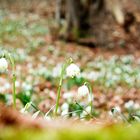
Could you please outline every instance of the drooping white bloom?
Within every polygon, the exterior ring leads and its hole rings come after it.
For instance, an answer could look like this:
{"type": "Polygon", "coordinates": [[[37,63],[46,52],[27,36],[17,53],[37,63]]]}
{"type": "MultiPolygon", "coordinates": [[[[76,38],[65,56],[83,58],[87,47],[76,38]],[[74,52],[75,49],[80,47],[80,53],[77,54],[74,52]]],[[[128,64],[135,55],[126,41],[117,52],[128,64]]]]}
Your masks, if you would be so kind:
{"type": "Polygon", "coordinates": [[[2,72],[6,71],[8,67],[8,63],[6,59],[4,58],[0,58],[0,72],[2,72]]]}
{"type": "Polygon", "coordinates": [[[76,76],[80,74],[80,68],[75,64],[73,63],[69,65],[66,69],[66,73],[68,77],[72,77],[76,76]]]}
{"type": "Polygon", "coordinates": [[[85,85],[84,85],[78,88],[78,95],[79,97],[83,97],[89,94],[89,90],[87,86],[85,85]]]}

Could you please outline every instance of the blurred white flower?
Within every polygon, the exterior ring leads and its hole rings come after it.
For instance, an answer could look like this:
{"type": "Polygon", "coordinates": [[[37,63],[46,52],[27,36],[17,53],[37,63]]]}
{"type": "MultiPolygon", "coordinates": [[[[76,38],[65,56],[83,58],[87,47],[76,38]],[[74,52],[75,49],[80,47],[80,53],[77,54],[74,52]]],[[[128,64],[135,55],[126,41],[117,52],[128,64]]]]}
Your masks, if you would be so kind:
{"type": "Polygon", "coordinates": [[[6,71],[8,67],[8,63],[6,59],[4,58],[0,58],[0,72],[2,72],[6,71]]]}
{"type": "Polygon", "coordinates": [[[96,80],[100,77],[100,73],[95,71],[91,71],[93,72],[90,72],[86,73],[88,72],[84,73],[86,72],[81,73],[81,76],[90,80],[96,80]]]}
{"type": "Polygon", "coordinates": [[[89,90],[87,86],[85,85],[84,85],[78,88],[78,95],[79,97],[83,97],[89,94],[89,90]]]}
{"type": "Polygon", "coordinates": [[[126,102],[124,106],[126,109],[132,109],[136,110],[140,108],[140,105],[139,104],[134,102],[135,101],[129,100],[131,101],[126,102]]]}
{"type": "Polygon", "coordinates": [[[32,88],[33,87],[29,84],[25,82],[22,83],[22,88],[25,90],[31,90],[32,88]]]}
{"type": "Polygon", "coordinates": [[[115,106],[117,107],[114,107],[114,114],[116,112],[121,113],[121,108],[119,106],[115,106]]]}
{"type": "Polygon", "coordinates": [[[72,92],[67,92],[63,94],[63,98],[66,99],[72,99],[74,96],[72,92]]]}
{"type": "Polygon", "coordinates": [[[134,105],[134,101],[130,100],[131,101],[126,102],[124,106],[126,109],[132,109],[134,105]]]}
{"type": "Polygon", "coordinates": [[[53,119],[49,116],[44,116],[44,119],[48,121],[51,121],[53,119]]]}
{"type": "Polygon", "coordinates": [[[28,112],[25,108],[25,107],[21,109],[20,112],[20,113],[25,114],[29,113],[28,112]]]}
{"type": "Polygon", "coordinates": [[[55,65],[57,66],[53,68],[52,72],[52,76],[55,77],[59,77],[61,72],[62,64],[58,63],[60,64],[55,65]]]}
{"type": "Polygon", "coordinates": [[[109,115],[111,116],[115,116],[120,114],[121,112],[121,108],[118,106],[115,107],[110,110],[112,111],[109,111],[109,115]]]}
{"type": "Polygon", "coordinates": [[[69,115],[68,114],[68,110],[65,110],[61,112],[61,116],[69,115]]]}
{"type": "Polygon", "coordinates": [[[134,105],[134,109],[137,109],[135,110],[140,109],[140,104],[136,103],[134,105]]]}
{"type": "Polygon", "coordinates": [[[87,106],[85,109],[85,112],[89,114],[91,113],[91,106],[87,106]]]}
{"type": "Polygon", "coordinates": [[[121,74],[122,72],[121,68],[117,67],[116,66],[115,70],[114,70],[116,74],[121,74]]]}
{"type": "Polygon", "coordinates": [[[67,103],[63,103],[61,107],[61,109],[62,111],[70,109],[69,108],[69,104],[67,103]]]}
{"type": "Polygon", "coordinates": [[[80,68],[75,64],[73,63],[69,65],[66,69],[66,73],[68,77],[72,77],[76,76],[80,74],[80,68]]]}
{"type": "Polygon", "coordinates": [[[83,111],[80,115],[81,118],[86,116],[90,114],[91,112],[91,106],[87,106],[85,109],[84,111],[83,109],[83,111]]]}

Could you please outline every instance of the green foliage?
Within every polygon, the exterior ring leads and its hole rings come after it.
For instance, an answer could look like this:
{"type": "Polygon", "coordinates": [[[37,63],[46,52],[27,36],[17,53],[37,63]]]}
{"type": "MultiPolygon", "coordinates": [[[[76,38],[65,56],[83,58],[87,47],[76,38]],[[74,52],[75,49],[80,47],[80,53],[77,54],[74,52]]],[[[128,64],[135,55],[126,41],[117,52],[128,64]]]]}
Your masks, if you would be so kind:
{"type": "Polygon", "coordinates": [[[85,79],[86,78],[80,77],[75,77],[73,78],[69,78],[67,82],[67,88],[70,89],[71,89],[71,87],[75,86],[73,85],[80,86],[84,83],[85,79]]]}
{"type": "Polygon", "coordinates": [[[0,94],[0,101],[5,102],[7,101],[6,96],[6,94],[0,94]]]}
{"type": "Polygon", "coordinates": [[[17,94],[17,98],[21,101],[24,106],[29,102],[31,101],[32,91],[33,90],[29,90],[27,91],[21,91],[21,92],[17,94]]]}

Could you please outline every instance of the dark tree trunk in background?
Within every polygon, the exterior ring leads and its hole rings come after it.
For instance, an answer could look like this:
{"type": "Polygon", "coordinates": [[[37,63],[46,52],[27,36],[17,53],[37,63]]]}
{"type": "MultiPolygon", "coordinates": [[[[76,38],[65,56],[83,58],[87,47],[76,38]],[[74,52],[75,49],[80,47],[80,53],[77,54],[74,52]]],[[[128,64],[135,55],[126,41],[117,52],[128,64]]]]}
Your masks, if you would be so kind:
{"type": "Polygon", "coordinates": [[[92,20],[94,19],[101,18],[97,15],[101,12],[105,12],[105,10],[109,10],[115,18],[118,23],[122,25],[124,24],[124,14],[121,5],[121,0],[85,0],[85,2],[81,0],[66,0],[67,2],[67,11],[66,9],[67,17],[67,23],[68,27],[67,34],[73,34],[70,36],[78,37],[82,37],[86,34],[87,34],[89,30],[92,25],[92,20]]]}
{"type": "Polygon", "coordinates": [[[66,16],[67,22],[67,35],[66,37],[70,39],[75,38],[77,38],[85,36],[85,32],[87,32],[90,26],[89,16],[90,14],[90,9],[89,11],[90,6],[90,2],[82,3],[81,0],[66,0],[67,6],[66,16]]]}
{"type": "MultiPolygon", "coordinates": [[[[77,40],[77,39],[86,37],[91,34],[90,33],[93,27],[94,27],[93,31],[99,30],[103,30],[100,28],[100,24],[102,26],[106,19],[107,21],[109,16],[111,14],[114,19],[114,23],[115,22],[123,28],[126,32],[129,31],[129,27],[130,27],[134,20],[134,18],[133,9],[132,11],[127,13],[129,10],[126,5],[130,5],[131,8],[131,3],[138,3],[135,5],[140,5],[140,1],[138,0],[130,0],[132,1],[126,0],[57,0],[57,2],[59,6],[57,8],[56,17],[60,22],[60,12],[59,14],[61,8],[60,7],[60,1],[65,1],[65,12],[66,26],[65,33],[63,36],[68,40],[77,40]]],[[[103,38],[102,35],[103,34],[98,35],[101,36],[98,38],[103,38]]]]}

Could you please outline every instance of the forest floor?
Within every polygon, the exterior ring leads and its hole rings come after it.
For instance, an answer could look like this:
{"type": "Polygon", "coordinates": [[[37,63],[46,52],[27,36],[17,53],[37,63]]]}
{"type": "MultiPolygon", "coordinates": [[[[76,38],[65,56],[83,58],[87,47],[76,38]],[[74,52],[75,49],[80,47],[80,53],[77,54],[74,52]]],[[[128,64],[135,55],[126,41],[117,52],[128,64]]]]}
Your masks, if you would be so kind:
{"type": "Polygon", "coordinates": [[[15,60],[16,64],[16,71],[17,107],[16,111],[12,109],[13,102],[12,101],[12,72],[10,64],[6,73],[0,75],[0,98],[1,102],[0,111],[0,139],[38,139],[108,139],[137,139],[139,127],[139,124],[132,124],[140,119],[140,53],[137,47],[128,46],[126,45],[122,47],[122,45],[114,47],[96,47],[92,48],[88,46],[82,46],[75,43],[69,43],[55,39],[50,33],[48,23],[45,19],[36,14],[31,14],[27,15],[23,13],[20,14],[1,12],[0,29],[0,56],[2,56],[2,51],[6,50],[11,53],[15,60]],[[28,102],[32,102],[39,110],[45,114],[47,112],[55,105],[56,99],[56,94],[59,83],[60,73],[62,66],[68,58],[72,58],[75,64],[79,66],[81,70],[81,75],[76,78],[70,78],[64,77],[60,101],[60,106],[59,117],[57,119],[52,117],[52,111],[46,121],[44,120],[41,113],[34,120],[31,115],[37,111],[33,108],[29,108],[28,113],[24,114],[18,113],[28,102]],[[85,99],[78,100],[77,97],[77,89],[86,81],[90,82],[92,87],[94,98],[93,102],[94,110],[93,118],[89,118],[88,114],[83,114],[84,110],[87,106],[85,99]],[[116,106],[120,106],[122,114],[126,116],[127,121],[125,125],[122,125],[122,118],[112,118],[109,113],[110,110],[116,106]],[[77,100],[83,108],[80,113],[73,113],[79,110],[74,101],[77,100]],[[68,105],[68,110],[67,114],[63,114],[63,104],[68,105]],[[130,100],[132,104],[130,109],[126,105],[126,103],[130,103],[130,100]],[[135,121],[135,116],[137,117],[135,121]]]}

